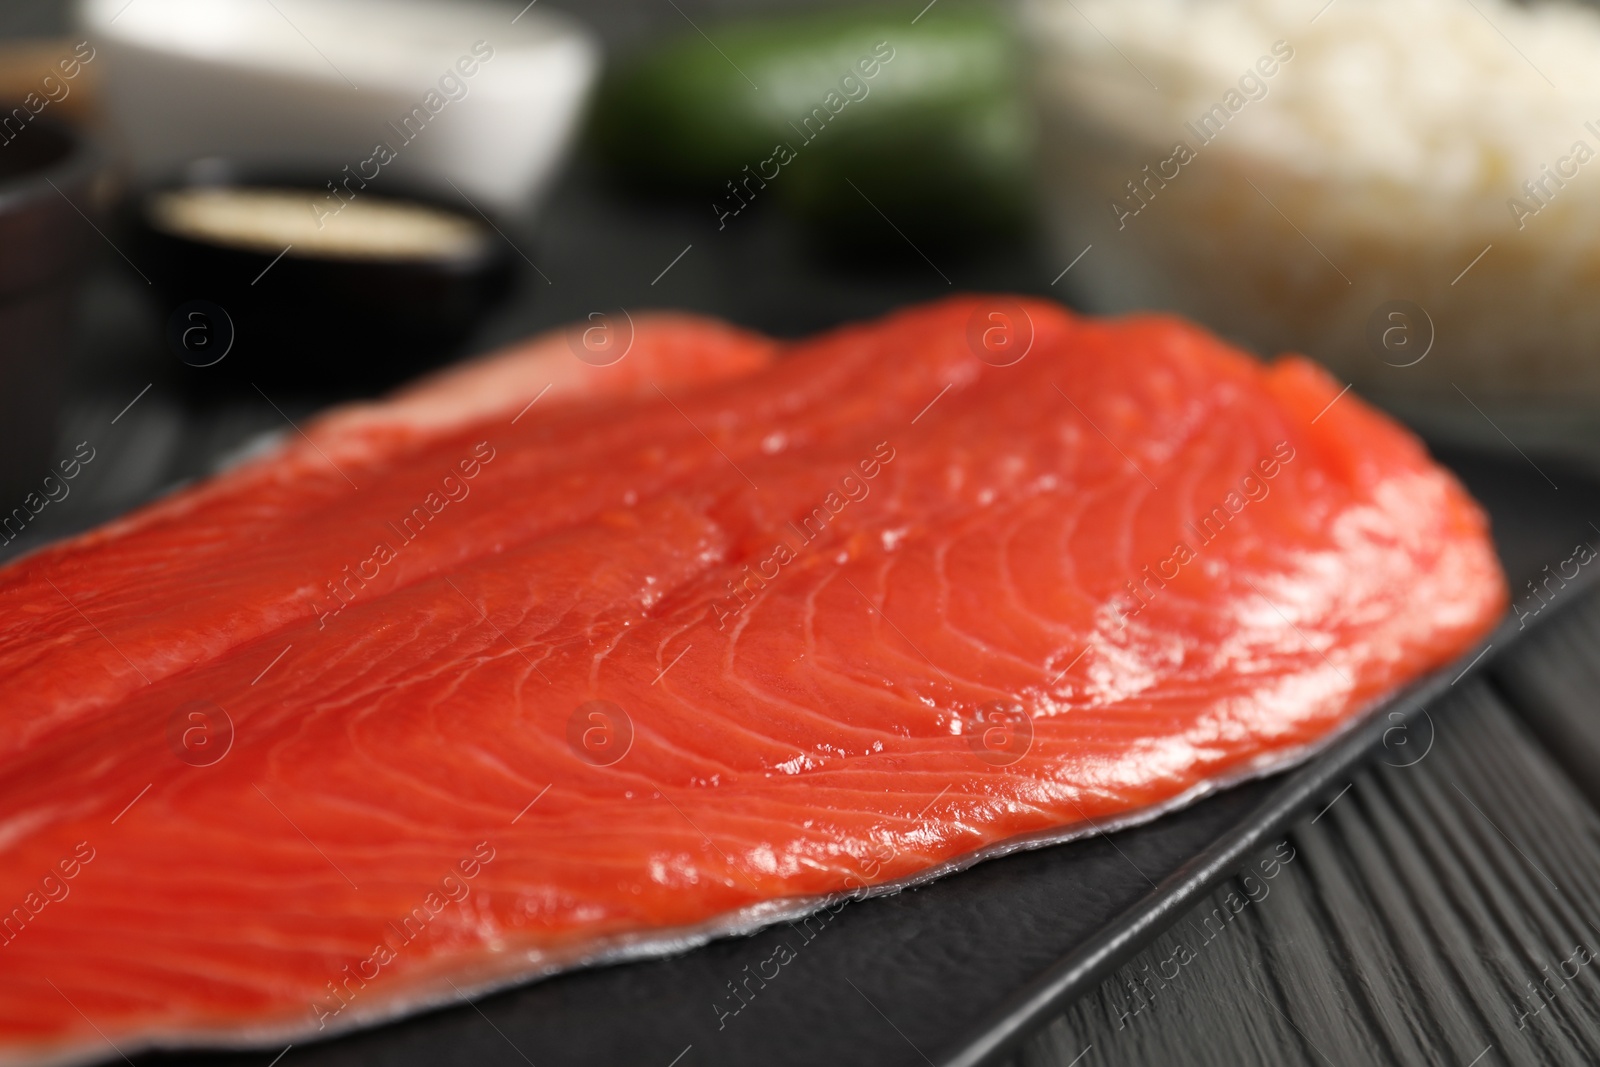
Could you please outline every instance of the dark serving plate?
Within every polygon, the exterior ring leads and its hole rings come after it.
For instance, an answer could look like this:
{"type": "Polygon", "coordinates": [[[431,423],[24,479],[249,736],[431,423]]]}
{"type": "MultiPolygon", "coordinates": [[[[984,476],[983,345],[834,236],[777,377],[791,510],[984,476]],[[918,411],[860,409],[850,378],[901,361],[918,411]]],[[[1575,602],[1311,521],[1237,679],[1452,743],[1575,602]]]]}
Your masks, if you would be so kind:
{"type": "MultiPolygon", "coordinates": [[[[1406,716],[1425,709],[1464,672],[1480,670],[1519,636],[1514,618],[1489,639],[1490,653],[1474,663],[1477,651],[1381,708],[1315,758],[1289,773],[1240,785],[1140,827],[993,860],[911,891],[846,904],[805,924],[779,924],[746,937],[724,939],[671,958],[584,969],[334,1040],[293,1046],[283,1065],[539,1064],[638,1064],[673,1067],[719,1064],[997,1064],[1047,1017],[1094,987],[1189,907],[1279,838],[1293,819],[1326,802],[1354,766],[1406,743],[1427,744],[1422,728],[1395,735],[1406,716]],[[795,957],[778,969],[769,963],[783,944],[795,957]]],[[[1600,511],[1600,480],[1581,467],[1542,457],[1539,466],[1562,486],[1556,492],[1519,457],[1435,447],[1491,513],[1497,544],[1514,589],[1595,532],[1588,521],[1600,511]]],[[[153,1053],[134,1058],[141,1065],[197,1063],[269,1064],[283,1049],[252,1053],[153,1053]]]]}

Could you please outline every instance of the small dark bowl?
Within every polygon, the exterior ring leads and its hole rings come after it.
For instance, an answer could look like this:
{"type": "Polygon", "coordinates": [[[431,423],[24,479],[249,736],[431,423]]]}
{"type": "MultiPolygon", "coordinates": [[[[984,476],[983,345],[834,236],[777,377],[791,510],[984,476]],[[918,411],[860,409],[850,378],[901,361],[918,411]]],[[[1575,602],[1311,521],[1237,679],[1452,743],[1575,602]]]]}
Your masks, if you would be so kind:
{"type": "Polygon", "coordinates": [[[57,416],[65,383],[72,313],[90,253],[99,240],[86,216],[98,215],[97,178],[104,173],[104,155],[83,134],[39,116],[0,143],[0,517],[8,516],[52,469],[57,416]]]}
{"type": "Polygon", "coordinates": [[[197,186],[324,191],[303,176],[252,175],[247,179],[213,169],[203,177],[154,186],[136,201],[130,221],[143,261],[148,263],[168,330],[168,345],[193,368],[184,378],[199,390],[270,385],[301,393],[336,395],[377,391],[455,356],[485,315],[510,293],[515,272],[508,245],[481,216],[427,195],[406,195],[399,187],[359,195],[373,202],[420,204],[458,216],[484,229],[482,250],[469,257],[376,259],[262,252],[169,233],[152,218],[149,206],[161,191],[197,186]],[[196,351],[181,340],[197,301],[223,310],[227,321],[214,323],[215,313],[204,309],[193,336],[206,344],[196,351]]]}

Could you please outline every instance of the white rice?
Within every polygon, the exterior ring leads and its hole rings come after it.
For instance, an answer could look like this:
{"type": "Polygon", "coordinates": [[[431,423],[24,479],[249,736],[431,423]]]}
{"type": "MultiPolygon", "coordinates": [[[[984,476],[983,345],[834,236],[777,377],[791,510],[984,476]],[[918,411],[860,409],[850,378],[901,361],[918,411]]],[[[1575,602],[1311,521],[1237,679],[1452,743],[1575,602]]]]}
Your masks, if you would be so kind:
{"type": "Polygon", "coordinates": [[[1600,240],[1600,158],[1600,93],[1600,9],[1558,1],[1525,6],[1502,0],[1078,0],[1022,0],[1043,127],[1042,177],[1064,263],[1092,242],[1093,250],[1070,276],[1078,296],[1099,311],[1165,307],[1188,314],[1266,353],[1308,351],[1367,389],[1411,393],[1466,391],[1491,397],[1600,402],[1600,240]],[[1427,360],[1398,369],[1366,340],[1368,321],[1379,306],[1400,298],[1421,304],[1438,335],[1427,360]],[[1264,83],[1265,95],[1223,112],[1227,124],[1207,143],[1193,127],[1277,42],[1293,52],[1264,83]],[[1195,151],[1178,175],[1137,199],[1125,185],[1170,156],[1179,140],[1195,151]]]}

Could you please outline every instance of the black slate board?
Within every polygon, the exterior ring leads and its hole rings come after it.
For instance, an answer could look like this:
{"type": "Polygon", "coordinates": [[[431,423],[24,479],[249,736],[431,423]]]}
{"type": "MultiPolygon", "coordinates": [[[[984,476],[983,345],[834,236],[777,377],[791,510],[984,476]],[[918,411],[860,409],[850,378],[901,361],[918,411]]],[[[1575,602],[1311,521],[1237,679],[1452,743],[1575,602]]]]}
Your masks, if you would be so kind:
{"type": "MultiPolygon", "coordinates": [[[[1371,765],[1352,775],[1344,795],[1307,813],[1286,835],[1287,863],[1265,896],[1226,921],[1203,924],[1240,884],[1231,880],[1026,1044],[1015,1062],[1028,1067],[1177,1063],[1213,1067],[1394,1063],[1492,1067],[1504,1064],[1592,1064],[1600,1060],[1600,973],[1572,958],[1576,946],[1600,947],[1594,921],[1600,914],[1600,814],[1583,794],[1582,779],[1540,743],[1524,721],[1525,698],[1494,669],[1465,680],[1435,712],[1441,731],[1427,758],[1412,766],[1371,765]],[[1181,968],[1166,964],[1182,947],[1194,958],[1181,968]]],[[[1585,660],[1595,663],[1597,606],[1589,601],[1585,660]]],[[[1593,719],[1593,699],[1562,709],[1565,717],[1593,719]]]]}
{"type": "MultiPolygon", "coordinates": [[[[583,970],[327,1042],[296,1045],[282,1063],[293,1064],[653,1064],[670,1067],[716,1064],[917,1064],[981,1059],[1005,1051],[1007,1037],[1019,1040],[1085,992],[1250,858],[1249,842],[1270,837],[1327,782],[1349,773],[1362,748],[1353,738],[1298,772],[1297,785],[1281,777],[1244,784],[1142,827],[991,861],[913,891],[848,904],[822,922],[778,925],[748,937],[721,940],[674,958],[583,970]],[[736,1014],[728,986],[773,956],[783,942],[796,956],[736,1014]],[[1019,992],[1065,959],[1072,973],[1053,999],[1021,1014],[998,1015],[1019,992]],[[1246,842],[1198,873],[1187,864],[1227,840],[1246,842]],[[1164,884],[1182,869],[1187,881],[1164,884]]],[[[1600,510],[1600,485],[1579,470],[1540,460],[1564,487],[1555,494],[1517,458],[1443,450],[1442,456],[1491,511],[1504,561],[1515,582],[1566,556],[1600,510]]],[[[177,409],[153,404],[134,420],[117,455],[128,464],[159,441],[161,456],[142,460],[151,470],[191,471],[201,450],[220,448],[241,432],[234,412],[225,432],[177,409]]],[[[282,1050],[263,1053],[152,1053],[134,1058],[140,1065],[194,1063],[267,1064],[282,1050]]],[[[127,478],[106,476],[102,493],[127,484],[127,478]]],[[[93,499],[80,502],[83,516],[96,512],[93,499]]],[[[98,410],[76,421],[102,421],[98,410]]]]}

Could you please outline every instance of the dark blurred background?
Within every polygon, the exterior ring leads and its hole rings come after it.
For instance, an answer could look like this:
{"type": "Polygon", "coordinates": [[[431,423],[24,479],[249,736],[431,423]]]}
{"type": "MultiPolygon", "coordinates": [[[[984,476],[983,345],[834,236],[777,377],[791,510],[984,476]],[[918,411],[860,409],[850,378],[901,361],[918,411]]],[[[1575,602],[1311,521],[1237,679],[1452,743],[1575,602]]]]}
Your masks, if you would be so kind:
{"type": "MultiPolygon", "coordinates": [[[[1016,230],[958,250],[927,250],[936,267],[905,243],[894,222],[874,218],[877,229],[849,247],[819,247],[804,225],[762,203],[720,233],[703,196],[660,197],[636,188],[622,189],[596,163],[590,139],[583,135],[558,173],[555,187],[532,221],[506,226],[507,234],[538,270],[520,269],[517,295],[475,335],[468,349],[482,349],[610,307],[671,306],[700,310],[782,335],[798,335],[962,288],[1047,292],[1065,261],[1052,269],[1038,240],[1016,230]],[[653,286],[660,271],[690,243],[694,248],[653,286]]],[[[538,10],[563,9],[579,17],[603,41],[608,65],[663,37],[692,35],[694,26],[716,26],[716,19],[841,7],[827,0],[538,0],[538,10]]],[[[174,362],[152,350],[139,355],[128,349],[137,337],[156,338],[155,328],[129,329],[139,311],[130,306],[139,279],[118,270],[117,254],[103,248],[77,350],[84,367],[77,386],[93,389],[100,374],[121,378],[137,365],[128,381],[174,362]]],[[[74,32],[67,0],[9,0],[0,10],[0,37],[68,37],[74,32]]],[[[917,159],[905,162],[907,185],[927,178],[917,159]]],[[[921,4],[850,4],[851,10],[878,7],[899,13],[921,4]]],[[[504,3],[509,18],[524,5],[504,3]]],[[[721,62],[708,49],[705,63],[721,62]]]]}

